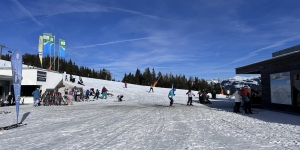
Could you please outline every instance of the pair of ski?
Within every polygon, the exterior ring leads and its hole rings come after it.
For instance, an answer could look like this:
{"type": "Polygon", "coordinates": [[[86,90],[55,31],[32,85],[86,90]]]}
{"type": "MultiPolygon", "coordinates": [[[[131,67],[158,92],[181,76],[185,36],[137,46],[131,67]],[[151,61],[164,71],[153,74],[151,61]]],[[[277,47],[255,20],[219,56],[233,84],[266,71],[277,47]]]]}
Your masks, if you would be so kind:
{"type": "Polygon", "coordinates": [[[11,111],[0,111],[0,114],[3,114],[1,113],[6,114],[11,113],[11,111]]]}
{"type": "Polygon", "coordinates": [[[8,126],[0,127],[0,131],[3,130],[9,130],[15,128],[17,128],[28,124],[23,124],[21,121],[20,123],[14,124],[8,126]]]}

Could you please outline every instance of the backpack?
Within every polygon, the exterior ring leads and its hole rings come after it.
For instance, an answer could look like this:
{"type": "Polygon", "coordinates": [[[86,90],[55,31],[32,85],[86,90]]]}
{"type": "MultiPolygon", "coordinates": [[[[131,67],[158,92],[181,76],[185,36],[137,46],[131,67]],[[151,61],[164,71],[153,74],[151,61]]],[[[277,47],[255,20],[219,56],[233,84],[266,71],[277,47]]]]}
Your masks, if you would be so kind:
{"type": "Polygon", "coordinates": [[[243,101],[249,101],[250,99],[249,98],[249,94],[245,95],[243,95],[241,96],[243,101]]]}

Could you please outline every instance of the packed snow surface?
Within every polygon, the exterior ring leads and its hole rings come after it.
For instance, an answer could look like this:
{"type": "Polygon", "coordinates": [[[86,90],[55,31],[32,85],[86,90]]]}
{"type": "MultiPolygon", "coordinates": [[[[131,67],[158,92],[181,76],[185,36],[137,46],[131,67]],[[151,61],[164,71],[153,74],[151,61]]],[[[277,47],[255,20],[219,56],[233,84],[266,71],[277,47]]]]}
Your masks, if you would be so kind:
{"type": "MultiPolygon", "coordinates": [[[[149,93],[150,86],[143,86],[128,84],[128,88],[124,88],[124,83],[92,79],[86,78],[82,78],[85,84],[84,89],[92,88],[101,89],[104,85],[114,96],[107,99],[100,99],[89,102],[76,102],[71,106],[46,106],[34,107],[30,104],[20,106],[20,115],[19,120],[28,125],[13,129],[0,131],[0,149],[21,149],[25,150],[32,149],[51,149],[55,150],[70,149],[93,149],[97,150],[102,149],[136,149],[147,150],[168,149],[172,150],[179,149],[220,149],[227,150],[250,149],[269,150],[280,149],[293,149],[298,150],[300,147],[300,116],[285,113],[253,108],[253,114],[233,113],[234,100],[225,98],[223,95],[217,95],[217,100],[211,100],[213,104],[200,104],[198,100],[197,92],[193,91],[196,96],[192,98],[194,106],[186,106],[187,99],[186,90],[176,89],[174,100],[174,107],[169,107],[169,100],[167,96],[170,89],[154,87],[154,93],[149,93]],[[123,93],[125,102],[117,102],[116,96],[123,93]]],[[[0,126],[12,124],[16,122],[15,106],[8,107],[0,107],[0,111],[12,111],[8,114],[0,114],[0,126]]],[[[94,99],[91,95],[90,100],[94,99]]]]}

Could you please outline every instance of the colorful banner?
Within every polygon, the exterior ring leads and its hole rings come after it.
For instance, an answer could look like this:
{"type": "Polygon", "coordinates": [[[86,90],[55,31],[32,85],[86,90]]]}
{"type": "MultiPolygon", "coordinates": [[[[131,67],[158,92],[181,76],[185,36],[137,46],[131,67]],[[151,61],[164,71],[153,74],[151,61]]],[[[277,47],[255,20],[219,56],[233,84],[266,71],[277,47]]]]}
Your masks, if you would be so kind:
{"type": "Polygon", "coordinates": [[[59,57],[61,58],[65,58],[65,57],[66,53],[65,55],[66,45],[65,40],[61,39],[59,39],[59,57]]]}
{"type": "Polygon", "coordinates": [[[43,54],[44,56],[51,55],[50,52],[51,51],[50,48],[50,39],[52,35],[48,33],[44,33],[43,36],[43,54]]]}
{"type": "Polygon", "coordinates": [[[41,65],[42,67],[42,63],[43,51],[43,36],[39,36],[39,42],[38,49],[38,53],[41,65]]]}
{"type": "Polygon", "coordinates": [[[55,36],[51,36],[50,39],[50,56],[55,56],[55,36]]]}
{"type": "Polygon", "coordinates": [[[20,99],[21,99],[20,95],[21,89],[22,71],[22,53],[20,51],[16,51],[12,54],[11,59],[12,73],[13,83],[14,91],[14,95],[16,106],[17,124],[18,122],[19,111],[20,99]]]}

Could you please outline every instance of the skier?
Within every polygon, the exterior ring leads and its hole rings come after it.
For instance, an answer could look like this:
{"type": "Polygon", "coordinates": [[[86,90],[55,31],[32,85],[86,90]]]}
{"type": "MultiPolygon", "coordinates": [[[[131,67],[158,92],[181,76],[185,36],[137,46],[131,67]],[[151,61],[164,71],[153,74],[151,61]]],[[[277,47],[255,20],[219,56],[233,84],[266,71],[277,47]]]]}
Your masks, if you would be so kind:
{"type": "Polygon", "coordinates": [[[95,93],[94,100],[96,97],[98,101],[99,95],[100,94],[98,89],[97,88],[95,93]]]}
{"type": "Polygon", "coordinates": [[[176,90],[176,88],[172,88],[174,89],[171,89],[168,95],[168,96],[170,100],[170,106],[174,105],[173,104],[173,100],[174,102],[173,97],[174,95],[175,97],[175,93],[174,93],[176,90]]]}
{"type": "Polygon", "coordinates": [[[40,97],[40,95],[39,88],[36,89],[36,90],[32,92],[33,97],[34,107],[38,107],[38,101],[40,97]]]}
{"type": "Polygon", "coordinates": [[[150,87],[149,94],[150,92],[150,91],[154,92],[153,89],[153,85],[151,85],[150,87]]]}
{"type": "Polygon", "coordinates": [[[189,89],[187,93],[185,94],[188,95],[188,99],[187,106],[190,106],[188,105],[193,106],[192,101],[192,96],[195,96],[195,94],[189,89]]]}
{"type": "Polygon", "coordinates": [[[90,92],[88,88],[86,91],[86,96],[87,102],[89,100],[89,96],[90,92]]]}
{"type": "Polygon", "coordinates": [[[107,98],[107,94],[108,90],[104,87],[102,89],[101,95],[102,94],[101,100],[102,99],[106,99],[107,98]]]}
{"type": "Polygon", "coordinates": [[[127,88],[127,82],[125,80],[124,85],[125,83],[125,88],[127,88]]]}

